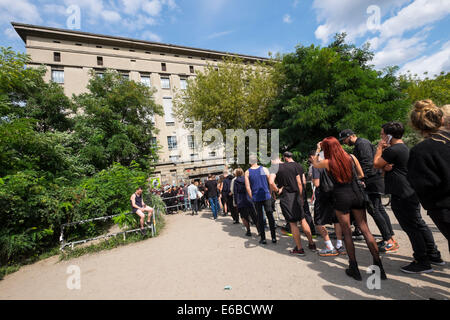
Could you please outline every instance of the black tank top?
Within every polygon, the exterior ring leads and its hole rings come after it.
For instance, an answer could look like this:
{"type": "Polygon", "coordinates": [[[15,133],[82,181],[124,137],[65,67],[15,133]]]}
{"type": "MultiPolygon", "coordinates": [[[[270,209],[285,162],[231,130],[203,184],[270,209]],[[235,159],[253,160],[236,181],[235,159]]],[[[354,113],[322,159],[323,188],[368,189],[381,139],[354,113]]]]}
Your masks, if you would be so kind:
{"type": "Polygon", "coordinates": [[[142,207],[142,195],[138,196],[139,195],[135,194],[135,203],[138,207],[142,207]]]}

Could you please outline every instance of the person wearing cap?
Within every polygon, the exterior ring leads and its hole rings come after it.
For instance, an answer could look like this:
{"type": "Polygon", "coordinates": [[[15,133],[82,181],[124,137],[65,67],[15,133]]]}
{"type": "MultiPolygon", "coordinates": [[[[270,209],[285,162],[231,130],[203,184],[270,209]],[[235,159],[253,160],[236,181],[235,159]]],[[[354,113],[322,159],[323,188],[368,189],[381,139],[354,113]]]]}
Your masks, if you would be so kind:
{"type": "Polygon", "coordinates": [[[354,146],[354,150],[353,153],[360,163],[364,174],[365,191],[373,205],[374,211],[368,209],[368,212],[374,220],[382,236],[382,240],[378,244],[380,252],[394,252],[398,250],[399,246],[394,237],[394,233],[390,219],[381,202],[381,196],[384,192],[384,184],[382,175],[380,170],[376,169],[373,162],[375,154],[375,149],[369,140],[363,138],[357,137],[355,133],[350,129],[346,129],[340,132],[339,137],[340,142],[349,146],[354,146]]]}

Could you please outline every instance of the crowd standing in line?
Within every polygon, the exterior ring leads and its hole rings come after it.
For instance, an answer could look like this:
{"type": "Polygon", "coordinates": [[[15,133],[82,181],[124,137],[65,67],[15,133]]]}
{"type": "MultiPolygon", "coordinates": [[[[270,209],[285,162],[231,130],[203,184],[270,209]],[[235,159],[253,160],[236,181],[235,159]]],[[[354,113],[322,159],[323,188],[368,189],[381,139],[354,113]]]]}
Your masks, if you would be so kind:
{"type": "Polygon", "coordinates": [[[450,104],[439,108],[430,99],[416,102],[410,116],[411,125],[424,139],[410,150],[402,140],[405,129],[400,122],[388,122],[380,128],[380,141],[376,147],[368,140],[357,136],[351,129],[342,130],[337,138],[328,137],[317,143],[317,148],[309,154],[310,174],[313,193],[312,197],[314,217],[312,217],[306,194],[306,178],[302,166],[294,161],[292,153],[285,151],[282,161],[278,155],[273,156],[270,169],[258,164],[257,155],[249,155],[250,168],[244,172],[242,168],[235,169],[232,175],[226,170],[218,179],[212,174],[205,183],[193,180],[180,186],[166,186],[160,191],[170,213],[177,210],[191,211],[193,215],[203,208],[210,207],[215,221],[221,210],[224,217],[230,213],[234,224],[239,224],[239,216],[246,230],[245,236],[251,236],[251,225],[256,225],[260,245],[266,245],[265,219],[268,220],[272,243],[277,244],[276,227],[274,215],[276,199],[287,223],[283,230],[291,233],[295,246],[290,254],[302,256],[306,254],[301,242],[300,229],[308,239],[308,249],[324,257],[342,255],[348,255],[349,266],[345,271],[347,275],[357,280],[361,280],[353,241],[355,234],[363,237],[372,256],[373,264],[379,267],[381,279],[388,279],[379,254],[395,254],[400,246],[395,237],[391,221],[381,202],[382,194],[390,194],[392,210],[402,229],[406,233],[413,248],[413,261],[399,269],[406,273],[428,273],[433,271],[432,265],[440,266],[445,264],[437,247],[430,229],[422,218],[420,209],[422,205],[439,230],[450,242],[450,104]],[[381,234],[381,240],[377,243],[368,226],[366,212],[371,216],[381,234]],[[318,251],[313,239],[316,229],[323,239],[325,247],[318,251]],[[336,245],[332,243],[326,225],[334,225],[336,245]],[[348,154],[340,144],[354,147],[353,154],[348,154]],[[356,227],[352,234],[352,223],[356,227]]]}

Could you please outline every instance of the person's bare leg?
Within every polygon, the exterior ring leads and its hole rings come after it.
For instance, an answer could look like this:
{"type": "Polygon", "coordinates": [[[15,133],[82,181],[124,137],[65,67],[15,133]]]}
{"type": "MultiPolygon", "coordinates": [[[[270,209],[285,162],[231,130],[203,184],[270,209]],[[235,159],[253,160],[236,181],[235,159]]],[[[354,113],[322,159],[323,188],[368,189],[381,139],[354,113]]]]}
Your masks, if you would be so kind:
{"type": "Polygon", "coordinates": [[[136,213],[139,215],[140,219],[140,228],[143,229],[144,229],[145,214],[140,210],[139,209],[136,213]]]}
{"type": "Polygon", "coordinates": [[[296,222],[290,222],[290,226],[292,235],[295,243],[298,250],[302,249],[302,246],[300,236],[300,232],[298,226],[296,222]]]}
{"type": "Polygon", "coordinates": [[[351,227],[350,218],[350,214],[341,212],[341,211],[336,210],[336,215],[339,221],[344,237],[344,241],[347,253],[350,261],[355,261],[356,263],[356,258],[354,245],[353,243],[351,227]]]}
{"type": "Polygon", "coordinates": [[[325,226],[321,225],[316,225],[316,227],[319,231],[321,235],[324,240],[325,241],[329,241],[330,239],[328,232],[325,226]]]}
{"type": "Polygon", "coordinates": [[[305,218],[304,217],[301,221],[301,226],[304,233],[308,239],[309,244],[314,244],[314,242],[312,236],[311,230],[309,225],[305,218]]]}
{"type": "Polygon", "coordinates": [[[150,223],[151,223],[151,220],[153,212],[153,208],[147,206],[146,209],[147,213],[148,211],[147,222],[150,223]]]}

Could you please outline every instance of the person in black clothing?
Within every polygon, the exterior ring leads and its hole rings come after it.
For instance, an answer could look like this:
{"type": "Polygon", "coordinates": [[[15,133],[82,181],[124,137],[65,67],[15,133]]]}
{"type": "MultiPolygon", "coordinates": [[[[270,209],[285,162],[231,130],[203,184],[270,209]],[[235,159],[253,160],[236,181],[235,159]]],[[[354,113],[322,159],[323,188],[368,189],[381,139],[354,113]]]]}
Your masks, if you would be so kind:
{"type": "Polygon", "coordinates": [[[368,227],[364,202],[364,195],[359,186],[359,181],[364,175],[358,160],[352,155],[347,154],[343,149],[338,140],[334,137],[328,137],[317,144],[316,156],[312,158],[313,166],[319,169],[323,168],[333,182],[332,196],[333,198],[333,206],[342,229],[345,245],[349,259],[349,268],[345,271],[347,275],[361,282],[362,278],[357,265],[355,249],[351,234],[350,212],[352,212],[356,222],[364,237],[367,245],[373,258],[373,264],[380,268],[381,279],[388,279],[384,271],[376,242],[368,227]],[[324,152],[324,160],[318,161],[322,147],[324,152]]]}
{"type": "Polygon", "coordinates": [[[419,198],[422,205],[438,228],[448,241],[450,250],[450,138],[450,133],[449,129],[445,127],[444,118],[444,113],[441,109],[434,105],[431,100],[423,100],[415,103],[415,107],[410,116],[412,126],[421,133],[425,140],[416,145],[411,149],[408,164],[408,179],[419,198]]]}
{"type": "Polygon", "coordinates": [[[378,243],[380,252],[393,252],[398,250],[399,246],[394,237],[394,232],[389,217],[384,208],[381,202],[381,196],[384,192],[384,184],[382,174],[380,170],[374,168],[373,163],[375,152],[374,147],[369,140],[358,137],[349,128],[340,132],[339,137],[340,142],[350,146],[354,146],[353,153],[360,163],[364,174],[365,191],[368,195],[373,205],[374,211],[368,210],[368,212],[372,217],[381,233],[382,237],[382,241],[378,243]]]}
{"type": "Polygon", "coordinates": [[[223,172],[224,179],[222,183],[222,188],[221,193],[222,191],[221,197],[224,204],[223,207],[224,216],[232,212],[230,205],[229,207],[231,195],[230,197],[231,186],[231,182],[233,178],[231,175],[229,175],[227,170],[223,172]]]}
{"type": "Polygon", "coordinates": [[[247,192],[245,185],[244,171],[240,167],[235,170],[236,174],[236,178],[234,182],[233,192],[233,196],[239,213],[241,217],[243,223],[247,231],[245,236],[251,236],[250,225],[251,220],[255,226],[256,224],[256,213],[254,205],[247,192]]]}
{"type": "Polygon", "coordinates": [[[208,198],[213,215],[214,220],[218,219],[217,218],[218,213],[219,209],[218,199],[217,182],[215,178],[215,176],[210,174],[206,183],[205,184],[205,193],[207,198],[208,198]]]}
{"type": "Polygon", "coordinates": [[[294,162],[290,162],[272,161],[273,164],[270,169],[270,185],[272,189],[278,195],[283,216],[285,217],[286,221],[290,223],[290,227],[296,246],[291,252],[292,254],[303,255],[305,254],[301,244],[298,222],[300,222],[309,242],[309,250],[316,251],[316,247],[308,224],[305,218],[305,214],[303,210],[303,189],[301,181],[301,176],[303,172],[299,170],[299,166],[294,162]]]}
{"type": "Polygon", "coordinates": [[[437,249],[432,233],[421,216],[419,199],[407,179],[407,167],[409,156],[409,150],[402,140],[404,129],[403,124],[396,122],[390,122],[382,125],[381,138],[374,159],[374,166],[377,168],[385,168],[385,192],[391,195],[391,206],[394,214],[403,230],[407,233],[412,245],[414,253],[414,261],[408,265],[401,268],[401,271],[408,273],[428,273],[433,271],[431,264],[443,264],[440,253],[437,249]]]}

